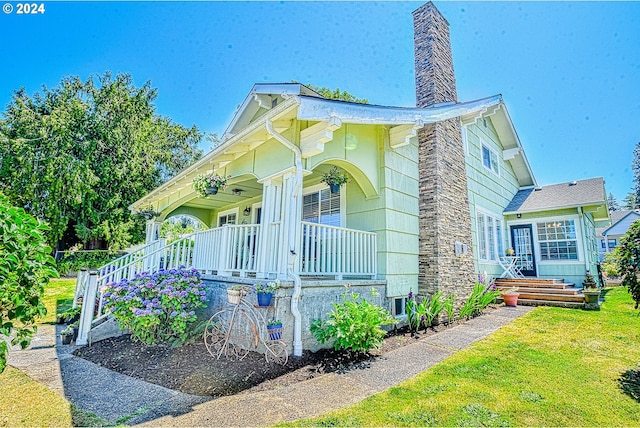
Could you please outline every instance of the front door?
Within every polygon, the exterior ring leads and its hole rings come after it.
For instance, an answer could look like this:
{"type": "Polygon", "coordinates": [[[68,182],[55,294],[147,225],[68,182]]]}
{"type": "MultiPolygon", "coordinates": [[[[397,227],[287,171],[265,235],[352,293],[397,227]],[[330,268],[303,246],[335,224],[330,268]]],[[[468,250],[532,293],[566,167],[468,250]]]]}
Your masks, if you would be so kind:
{"type": "Polygon", "coordinates": [[[522,275],[534,277],[536,276],[536,269],[534,252],[533,248],[532,225],[515,225],[511,227],[511,241],[515,251],[515,255],[519,258],[515,265],[519,268],[522,275]]]}

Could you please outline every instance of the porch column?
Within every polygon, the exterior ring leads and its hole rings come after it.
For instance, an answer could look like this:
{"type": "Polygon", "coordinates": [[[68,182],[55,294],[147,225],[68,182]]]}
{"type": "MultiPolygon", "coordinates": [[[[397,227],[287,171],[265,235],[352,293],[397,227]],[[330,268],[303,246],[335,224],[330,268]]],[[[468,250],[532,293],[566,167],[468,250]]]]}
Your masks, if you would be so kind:
{"type": "Polygon", "coordinates": [[[281,224],[281,236],[280,247],[278,251],[280,255],[279,262],[278,277],[281,279],[288,279],[287,272],[288,265],[293,252],[297,255],[296,264],[293,268],[295,272],[299,271],[299,266],[301,247],[300,239],[302,215],[302,186],[295,187],[296,176],[294,171],[286,173],[283,177],[282,206],[281,215],[282,219],[281,224]],[[292,247],[289,242],[293,242],[292,247]]]}
{"type": "Polygon", "coordinates": [[[277,249],[279,244],[281,225],[282,177],[268,179],[263,184],[263,192],[261,222],[258,239],[257,270],[256,276],[259,278],[268,278],[269,272],[277,271],[279,266],[277,249]]]}
{"type": "Polygon", "coordinates": [[[145,243],[147,245],[160,239],[160,230],[162,222],[154,220],[148,220],[146,223],[146,238],[145,243]]]}

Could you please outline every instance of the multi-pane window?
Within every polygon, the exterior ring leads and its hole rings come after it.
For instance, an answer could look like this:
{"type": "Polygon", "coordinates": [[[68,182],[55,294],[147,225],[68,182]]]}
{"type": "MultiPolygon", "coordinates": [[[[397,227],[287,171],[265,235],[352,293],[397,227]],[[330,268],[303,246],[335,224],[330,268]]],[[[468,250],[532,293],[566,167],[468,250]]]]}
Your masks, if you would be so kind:
{"type": "Polygon", "coordinates": [[[502,220],[500,219],[478,211],[477,216],[477,233],[479,257],[482,260],[490,260],[497,261],[499,257],[503,254],[503,235],[502,220]]]}
{"type": "Polygon", "coordinates": [[[545,261],[554,260],[578,260],[578,250],[576,229],[574,220],[557,220],[537,223],[538,240],[540,248],[541,260],[545,261]]]}
{"type": "Polygon", "coordinates": [[[237,214],[235,213],[230,213],[223,215],[218,218],[218,227],[222,226],[226,224],[236,224],[237,220],[237,214]]]}
{"type": "Polygon", "coordinates": [[[482,162],[485,167],[495,173],[499,175],[498,156],[496,152],[484,144],[482,144],[482,162]]]}
{"type": "MultiPolygon", "coordinates": [[[[608,246],[609,249],[614,249],[617,245],[617,240],[615,239],[609,239],[608,246]]],[[[605,239],[601,240],[602,249],[606,249],[607,248],[607,244],[605,240],[603,240],[605,239]]]]}
{"type": "Polygon", "coordinates": [[[340,192],[333,193],[328,189],[322,189],[322,190],[304,195],[303,198],[303,212],[302,216],[304,221],[340,227],[340,192]]]}

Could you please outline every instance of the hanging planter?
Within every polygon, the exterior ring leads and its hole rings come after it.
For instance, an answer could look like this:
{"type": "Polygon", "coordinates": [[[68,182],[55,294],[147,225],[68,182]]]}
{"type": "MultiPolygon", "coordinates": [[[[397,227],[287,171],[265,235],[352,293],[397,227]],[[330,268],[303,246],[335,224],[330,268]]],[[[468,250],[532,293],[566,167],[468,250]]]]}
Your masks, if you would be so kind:
{"type": "Polygon", "coordinates": [[[276,281],[264,283],[260,282],[255,285],[255,289],[257,296],[258,307],[267,307],[271,305],[272,298],[275,291],[279,286],[279,280],[274,280],[276,281]]]}
{"type": "Polygon", "coordinates": [[[227,182],[231,176],[223,176],[216,174],[201,174],[194,178],[193,183],[193,188],[200,196],[205,197],[217,194],[218,190],[222,189],[223,190],[226,188],[227,182]]]}
{"type": "Polygon", "coordinates": [[[227,295],[228,301],[230,304],[239,305],[244,294],[244,291],[241,286],[234,286],[232,287],[227,289],[227,295]]]}
{"type": "Polygon", "coordinates": [[[329,172],[322,175],[322,181],[328,185],[332,193],[337,193],[340,191],[340,187],[345,184],[349,181],[349,177],[343,172],[339,170],[337,166],[334,166],[329,172]]]}
{"type": "Polygon", "coordinates": [[[270,340],[280,340],[282,335],[282,322],[279,320],[270,320],[267,325],[267,329],[269,336],[270,340]]]}

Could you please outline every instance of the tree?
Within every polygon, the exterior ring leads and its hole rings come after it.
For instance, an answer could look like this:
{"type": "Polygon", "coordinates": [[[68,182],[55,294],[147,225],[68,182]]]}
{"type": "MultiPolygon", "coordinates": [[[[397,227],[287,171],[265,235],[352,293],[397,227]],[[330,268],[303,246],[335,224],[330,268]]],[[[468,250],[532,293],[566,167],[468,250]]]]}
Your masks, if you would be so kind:
{"type": "Polygon", "coordinates": [[[129,74],[119,74],[114,77],[108,73],[83,81],[77,77],[67,77],[54,89],[45,88],[30,98],[23,89],[16,91],[0,122],[0,187],[14,204],[20,206],[33,215],[48,222],[52,230],[48,237],[51,245],[66,246],[82,241],[88,249],[110,247],[116,250],[143,238],[143,220],[141,216],[132,216],[128,209],[129,205],[202,156],[197,146],[202,136],[195,127],[186,128],[156,114],[154,103],[157,93],[147,81],[142,87],[135,87],[129,74]]]}
{"type": "Polygon", "coordinates": [[[620,206],[617,200],[611,191],[607,197],[607,202],[609,209],[609,211],[616,211],[620,210],[620,206]]]}
{"type": "Polygon", "coordinates": [[[616,249],[618,253],[619,272],[622,276],[622,285],[627,287],[635,302],[636,310],[640,305],[640,273],[640,222],[637,221],[632,224],[626,234],[621,238],[619,246],[616,249]]]}
{"type": "Polygon", "coordinates": [[[624,203],[624,209],[629,210],[633,210],[639,208],[640,208],[640,201],[637,197],[635,191],[632,191],[627,194],[623,201],[624,203]]]}
{"type": "Polygon", "coordinates": [[[50,255],[51,249],[46,244],[45,232],[49,230],[47,226],[24,211],[24,209],[11,206],[7,198],[0,192],[0,374],[6,366],[7,343],[2,336],[8,337],[14,334],[11,345],[19,344],[23,348],[28,346],[37,329],[35,318],[46,316],[46,309],[42,301],[45,286],[51,277],[57,276],[54,259],[50,255]]]}
{"type": "Polygon", "coordinates": [[[346,91],[342,91],[338,88],[334,89],[307,84],[306,86],[326,98],[331,99],[340,100],[357,103],[368,104],[368,99],[358,98],[346,91]]]}

